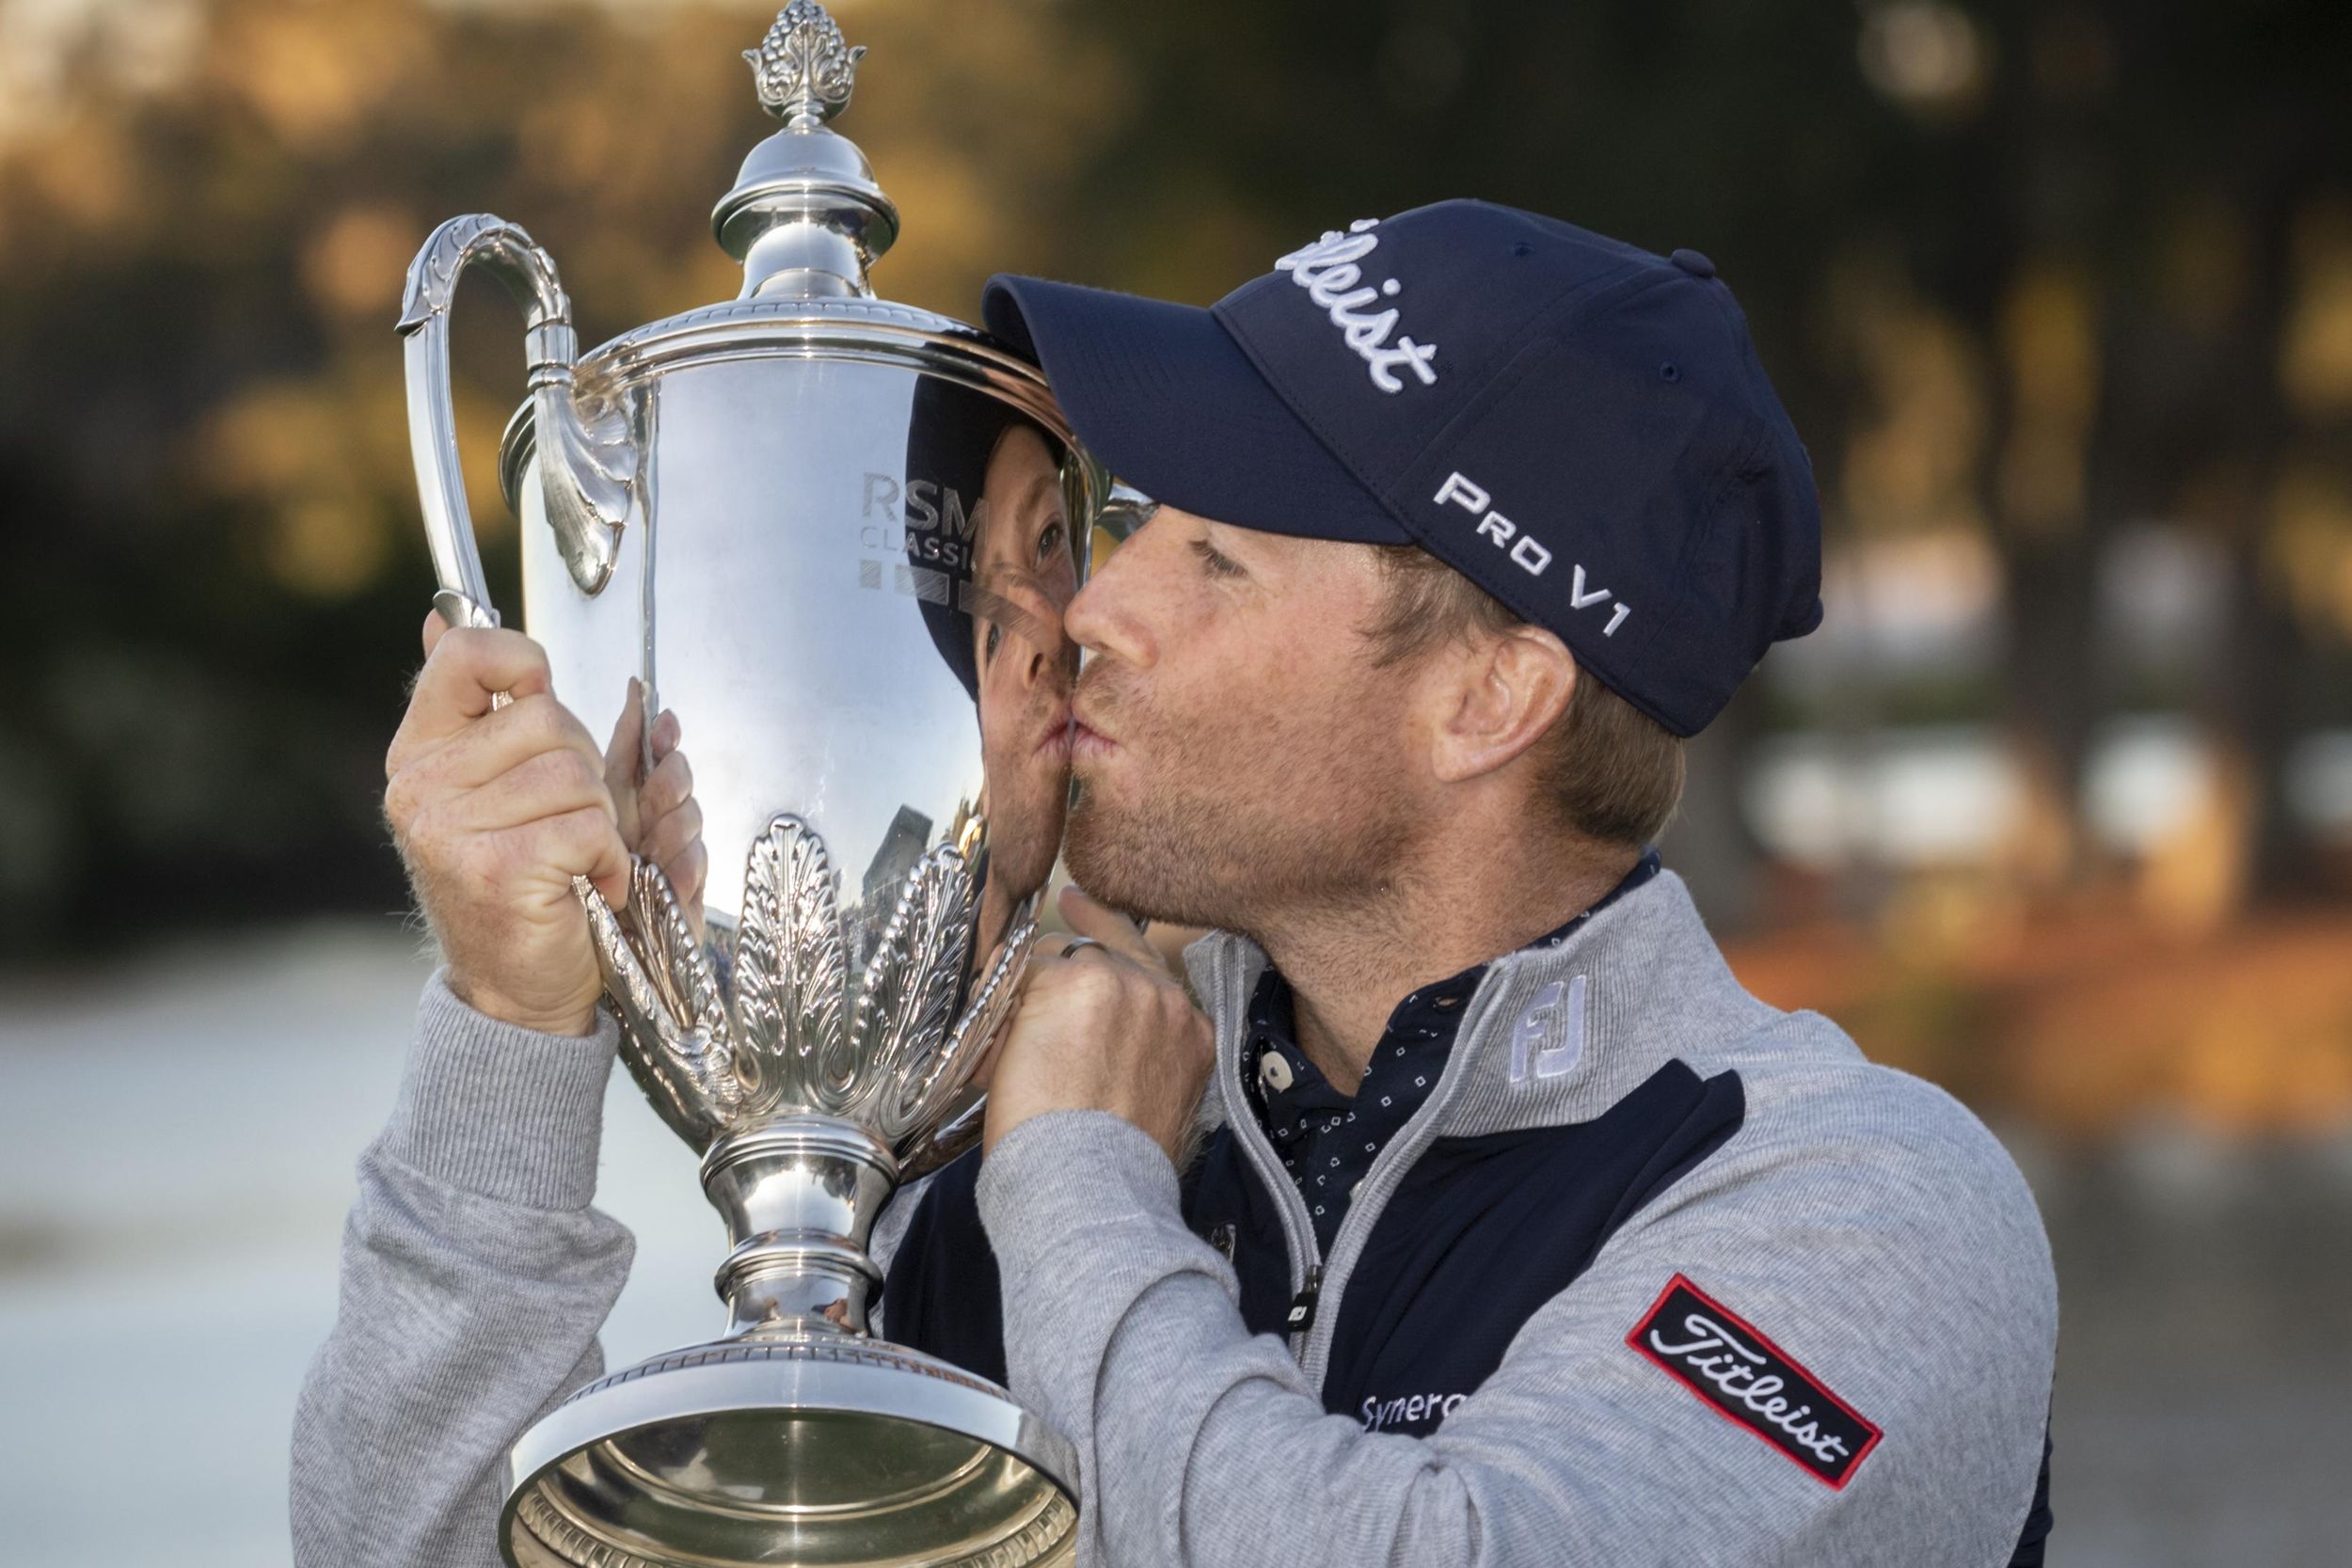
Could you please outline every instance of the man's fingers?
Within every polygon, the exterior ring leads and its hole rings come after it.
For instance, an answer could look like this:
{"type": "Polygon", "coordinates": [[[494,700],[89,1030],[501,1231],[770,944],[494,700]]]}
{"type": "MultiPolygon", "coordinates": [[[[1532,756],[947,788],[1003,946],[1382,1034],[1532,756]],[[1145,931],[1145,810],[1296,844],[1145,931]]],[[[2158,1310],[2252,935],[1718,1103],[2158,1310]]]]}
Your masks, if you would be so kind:
{"type": "Polygon", "coordinates": [[[692,776],[689,758],[681,752],[673,752],[659,762],[639,791],[638,800],[641,821],[653,822],[675,811],[692,797],[692,776]]]}
{"type": "Polygon", "coordinates": [[[424,656],[429,659],[441,638],[451,627],[437,607],[428,610],[421,628],[421,643],[424,656]]]}
{"type": "Polygon", "coordinates": [[[432,649],[418,678],[406,712],[387,756],[388,777],[492,710],[494,697],[504,692],[516,700],[551,691],[551,677],[544,649],[519,632],[500,628],[446,628],[434,638],[432,649]]]}
{"type": "Polygon", "coordinates": [[[618,838],[611,795],[598,768],[577,750],[562,749],[538,752],[479,786],[457,795],[448,807],[452,820],[473,832],[499,832],[590,808],[602,813],[618,838]]]}
{"type": "Polygon", "coordinates": [[[550,865],[566,875],[585,877],[616,909],[627,903],[631,861],[612,820],[609,806],[596,805],[545,819],[530,829],[550,865]]]}
{"type": "Polygon", "coordinates": [[[658,765],[677,748],[682,736],[681,724],[674,710],[664,709],[658,718],[649,742],[652,758],[658,765]]]}
{"type": "Polygon", "coordinates": [[[642,858],[665,867],[700,838],[703,825],[701,809],[697,802],[688,799],[681,806],[654,821],[652,828],[634,847],[642,858]]]}
{"type": "Polygon", "coordinates": [[[387,790],[388,807],[397,818],[400,799],[477,788],[542,752],[576,752],[601,779],[603,770],[600,754],[583,725],[549,694],[542,692],[490,712],[396,770],[387,790]]]}
{"type": "Polygon", "coordinates": [[[1152,947],[1137,926],[1126,916],[1091,897],[1074,884],[1065,885],[1059,895],[1059,910],[1073,933],[1092,939],[1120,956],[1159,969],[1165,967],[1156,950],[1152,947]]]}
{"type": "Polygon", "coordinates": [[[548,660],[542,646],[519,631],[496,627],[452,627],[437,638],[425,673],[419,682],[419,692],[443,700],[453,710],[472,718],[489,710],[492,696],[502,693],[516,699],[552,689],[548,660]]]}
{"type": "Polygon", "coordinates": [[[697,905],[706,884],[708,862],[707,848],[698,837],[690,842],[670,860],[657,863],[671,884],[673,892],[681,903],[691,908],[697,905]]]}
{"type": "Polygon", "coordinates": [[[644,687],[637,678],[631,677],[628,683],[624,706],[603,752],[606,772],[616,791],[634,784],[640,776],[642,757],[642,736],[644,714],[644,687]]]}

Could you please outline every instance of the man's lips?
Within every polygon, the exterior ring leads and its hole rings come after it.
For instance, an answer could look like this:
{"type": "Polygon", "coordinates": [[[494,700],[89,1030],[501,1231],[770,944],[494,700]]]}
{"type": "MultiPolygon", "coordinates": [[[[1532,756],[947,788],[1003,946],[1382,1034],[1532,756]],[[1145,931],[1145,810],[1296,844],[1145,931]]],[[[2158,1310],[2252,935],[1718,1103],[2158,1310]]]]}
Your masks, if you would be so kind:
{"type": "Polygon", "coordinates": [[[1057,712],[1042,727],[1035,751],[1039,753],[1050,755],[1058,760],[1068,755],[1073,737],[1076,723],[1065,707],[1057,712]]]}
{"type": "Polygon", "coordinates": [[[1096,730],[1073,714],[1071,723],[1071,758],[1073,766],[1105,758],[1119,750],[1119,743],[1096,730]]]}
{"type": "Polygon", "coordinates": [[[1074,768],[1105,759],[1122,749],[1123,741],[1102,727],[1104,720],[1104,676],[1107,672],[1092,671],[1082,673],[1070,703],[1072,739],[1071,760],[1074,768]]]}

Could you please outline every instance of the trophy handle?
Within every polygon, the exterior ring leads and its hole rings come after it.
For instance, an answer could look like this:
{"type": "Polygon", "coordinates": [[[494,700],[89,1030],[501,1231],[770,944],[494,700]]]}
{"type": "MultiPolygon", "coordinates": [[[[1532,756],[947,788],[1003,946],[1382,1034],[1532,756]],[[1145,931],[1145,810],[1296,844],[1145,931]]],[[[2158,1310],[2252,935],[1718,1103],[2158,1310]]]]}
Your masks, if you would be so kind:
{"type": "Polygon", "coordinates": [[[575,387],[576,339],[569,304],[550,258],[519,227],[496,216],[477,214],[450,219],[433,232],[409,267],[398,331],[404,339],[412,452],[428,540],[441,589],[434,601],[453,626],[496,626],[467,501],[459,459],[450,378],[449,313],[457,281],[467,267],[480,264],[503,285],[525,313],[529,378],[546,511],[570,575],[583,593],[594,595],[612,576],[630,503],[638,459],[625,412],[611,398],[582,396],[575,387]]]}

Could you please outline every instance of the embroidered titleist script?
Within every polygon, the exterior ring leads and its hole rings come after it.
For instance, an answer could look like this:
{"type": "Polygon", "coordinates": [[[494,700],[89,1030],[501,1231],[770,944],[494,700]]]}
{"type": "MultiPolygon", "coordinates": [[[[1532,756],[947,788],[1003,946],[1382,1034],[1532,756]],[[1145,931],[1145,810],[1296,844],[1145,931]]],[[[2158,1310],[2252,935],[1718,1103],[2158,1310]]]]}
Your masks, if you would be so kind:
{"type": "Polygon", "coordinates": [[[1348,232],[1327,231],[1316,242],[1277,260],[1274,270],[1286,271],[1342,331],[1347,344],[1369,364],[1372,382],[1386,393],[1397,393],[1405,385],[1395,372],[1407,369],[1424,385],[1434,385],[1438,376],[1431,364],[1438,345],[1419,342],[1407,334],[1390,341],[1399,323],[1399,311],[1391,306],[1372,313],[1365,309],[1400,293],[1403,285],[1393,277],[1375,284],[1363,281],[1361,263],[1378,245],[1375,218],[1353,222],[1348,232]]]}
{"type": "Polygon", "coordinates": [[[1678,1274],[1628,1337],[1628,1344],[1679,1381],[1722,1414],[1757,1434],[1831,1487],[1841,1489],[1883,1433],[1751,1326],[1707,1296],[1678,1274]]]}

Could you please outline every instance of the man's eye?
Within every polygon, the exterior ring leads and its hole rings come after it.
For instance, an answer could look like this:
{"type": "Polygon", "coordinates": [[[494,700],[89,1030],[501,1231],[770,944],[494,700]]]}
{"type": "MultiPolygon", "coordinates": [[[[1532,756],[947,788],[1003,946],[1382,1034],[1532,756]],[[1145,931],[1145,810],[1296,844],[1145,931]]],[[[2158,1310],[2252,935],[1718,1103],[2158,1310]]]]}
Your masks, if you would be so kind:
{"type": "Polygon", "coordinates": [[[985,657],[991,660],[995,657],[1002,639],[1002,626],[992,621],[988,626],[985,641],[985,657]]]}
{"type": "Polygon", "coordinates": [[[1037,563],[1041,566],[1050,562],[1062,546],[1066,535],[1063,523],[1058,519],[1048,524],[1041,531],[1037,544],[1036,556],[1037,563]]]}
{"type": "Polygon", "coordinates": [[[1236,577],[1247,575],[1241,565],[1217,550],[1205,540],[1194,540],[1192,546],[1205,572],[1214,577],[1236,577]]]}

